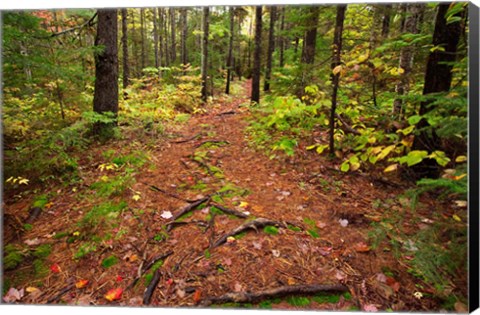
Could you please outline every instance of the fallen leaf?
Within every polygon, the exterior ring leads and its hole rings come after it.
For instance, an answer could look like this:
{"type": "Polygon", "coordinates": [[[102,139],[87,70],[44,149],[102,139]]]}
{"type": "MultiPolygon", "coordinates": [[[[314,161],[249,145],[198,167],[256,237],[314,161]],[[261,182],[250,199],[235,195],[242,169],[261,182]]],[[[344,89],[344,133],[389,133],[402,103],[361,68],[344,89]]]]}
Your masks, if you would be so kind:
{"type": "Polygon", "coordinates": [[[59,265],[55,263],[56,264],[54,264],[50,266],[50,270],[54,273],[58,273],[61,272],[61,269],[59,265]]]}
{"type": "Polygon", "coordinates": [[[342,227],[347,227],[349,223],[349,221],[345,219],[339,219],[339,222],[342,227]]]}
{"type": "Polygon", "coordinates": [[[28,293],[31,293],[36,291],[40,289],[37,288],[35,287],[28,287],[24,290],[28,293]]]}
{"type": "Polygon", "coordinates": [[[368,304],[363,306],[363,310],[367,312],[378,312],[378,308],[374,305],[372,304],[368,304]]]}
{"type": "Polygon", "coordinates": [[[368,252],[370,251],[370,247],[366,244],[364,242],[360,242],[356,244],[355,247],[354,247],[357,252],[368,252]]]}
{"type": "Polygon", "coordinates": [[[378,273],[376,276],[377,281],[381,282],[382,283],[386,283],[387,279],[386,275],[382,273],[378,273]]]}
{"type": "Polygon", "coordinates": [[[332,248],[333,247],[320,247],[319,246],[318,251],[322,256],[326,256],[331,254],[332,248]]]}
{"type": "Polygon", "coordinates": [[[453,216],[452,214],[452,217],[455,221],[460,222],[462,221],[460,217],[458,215],[454,214],[453,216]]]}
{"type": "Polygon", "coordinates": [[[180,298],[184,298],[186,294],[186,292],[185,291],[181,289],[177,289],[176,291],[176,295],[180,298]]]}
{"type": "Polygon", "coordinates": [[[317,227],[321,229],[325,228],[327,225],[327,224],[321,221],[318,221],[316,224],[317,227]]]}
{"type": "Polygon", "coordinates": [[[413,294],[415,298],[420,299],[424,296],[423,295],[422,293],[417,291],[418,292],[416,292],[413,294]]]}
{"type": "Polygon", "coordinates": [[[114,288],[116,289],[112,289],[107,292],[104,297],[109,301],[111,302],[115,300],[119,300],[120,299],[123,292],[123,289],[121,288],[114,288]]]}
{"type": "Polygon", "coordinates": [[[236,240],[233,236],[229,236],[228,238],[227,236],[226,242],[230,244],[235,242],[236,240]]]}
{"type": "Polygon", "coordinates": [[[116,282],[120,282],[123,281],[123,277],[122,277],[119,275],[117,275],[116,280],[116,282]]]}
{"type": "Polygon", "coordinates": [[[193,297],[194,303],[197,304],[201,301],[201,297],[202,293],[200,289],[197,289],[194,294],[193,297]]]}
{"type": "Polygon", "coordinates": [[[337,269],[335,276],[336,279],[339,280],[344,280],[346,276],[344,273],[338,270],[337,269]]]}
{"type": "Polygon", "coordinates": [[[135,201],[139,201],[141,198],[142,197],[138,194],[136,194],[132,196],[132,199],[135,201]]]}
{"type": "Polygon", "coordinates": [[[225,265],[230,266],[232,265],[232,259],[230,258],[224,258],[223,261],[225,265]]]}
{"type": "Polygon", "coordinates": [[[459,207],[466,208],[468,204],[467,201],[463,200],[458,200],[454,201],[457,207],[459,207]]]}
{"type": "Polygon", "coordinates": [[[82,280],[77,281],[75,285],[76,287],[77,288],[79,289],[83,288],[88,285],[89,281],[89,280],[82,279],[82,280]]]}
{"type": "Polygon", "coordinates": [[[240,283],[236,282],[234,285],[234,292],[239,292],[243,291],[243,287],[240,283]]]}
{"type": "Polygon", "coordinates": [[[37,245],[40,244],[40,240],[37,238],[33,239],[28,239],[24,241],[25,244],[31,246],[37,245]]]}
{"type": "Polygon", "coordinates": [[[273,256],[277,258],[280,257],[280,251],[278,250],[272,250],[272,252],[273,256]]]}
{"type": "Polygon", "coordinates": [[[15,288],[11,287],[3,298],[3,300],[7,303],[12,303],[17,301],[21,299],[24,295],[24,289],[18,290],[15,288]]]}
{"type": "Polygon", "coordinates": [[[252,243],[254,248],[257,249],[261,250],[260,249],[262,248],[262,244],[259,242],[255,242],[254,240],[252,243]]]}
{"type": "Polygon", "coordinates": [[[171,285],[174,283],[174,280],[171,278],[167,280],[166,283],[166,284],[170,286],[171,285]]]}
{"type": "Polygon", "coordinates": [[[172,213],[169,211],[163,211],[163,214],[162,212],[161,217],[165,219],[169,219],[173,217],[172,213]]]}
{"type": "Polygon", "coordinates": [[[464,303],[460,302],[456,302],[454,305],[455,310],[459,313],[468,313],[468,308],[464,303]]]}
{"type": "Polygon", "coordinates": [[[243,201],[241,203],[240,201],[239,207],[243,208],[247,208],[249,205],[247,202],[243,201]]]}

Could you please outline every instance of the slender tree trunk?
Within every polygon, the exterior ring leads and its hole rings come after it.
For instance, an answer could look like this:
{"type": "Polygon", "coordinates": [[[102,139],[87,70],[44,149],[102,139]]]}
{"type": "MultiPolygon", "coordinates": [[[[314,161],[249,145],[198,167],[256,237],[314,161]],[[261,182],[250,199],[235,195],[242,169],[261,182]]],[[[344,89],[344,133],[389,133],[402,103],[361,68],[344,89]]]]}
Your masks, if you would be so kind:
{"type": "Polygon", "coordinates": [[[162,11],[163,15],[163,19],[164,25],[163,23],[164,39],[164,50],[165,60],[165,64],[168,68],[170,65],[170,52],[169,45],[168,26],[168,22],[167,9],[163,9],[162,11]]]}
{"type": "Polygon", "coordinates": [[[229,47],[227,61],[227,73],[226,84],[225,93],[228,94],[230,93],[230,84],[232,68],[232,54],[233,50],[234,32],[234,10],[232,6],[229,8],[230,26],[230,30],[229,47]]]}
{"type": "Polygon", "coordinates": [[[142,68],[141,70],[142,72],[146,65],[146,61],[145,42],[145,12],[143,8],[141,9],[140,10],[140,21],[141,41],[141,66],[142,68]]]}
{"type": "Polygon", "coordinates": [[[136,37],[135,16],[135,10],[131,10],[131,14],[132,28],[131,32],[132,44],[132,51],[133,61],[132,66],[134,77],[138,77],[139,69],[138,71],[139,66],[138,59],[139,61],[138,50],[138,49],[136,37]]]}
{"type": "Polygon", "coordinates": [[[284,34],[283,34],[285,27],[285,7],[283,6],[282,8],[280,30],[281,33],[279,37],[280,38],[279,42],[280,46],[279,48],[280,50],[280,54],[279,58],[280,58],[279,62],[279,66],[282,67],[284,66],[284,57],[285,41],[284,34]]]}
{"type": "Polygon", "coordinates": [[[154,56],[155,68],[159,69],[159,51],[158,47],[159,43],[158,31],[157,24],[158,23],[157,16],[157,10],[154,8],[152,9],[153,13],[153,27],[154,47],[154,56]]]}
{"type": "Polygon", "coordinates": [[[259,104],[260,96],[260,79],[261,57],[262,35],[262,6],[256,6],[255,23],[255,47],[253,59],[254,59],[254,63],[252,71],[253,72],[252,81],[252,88],[251,101],[259,104]]]}
{"type": "Polygon", "coordinates": [[[268,49],[267,60],[265,76],[264,87],[264,91],[270,91],[271,69],[272,71],[272,56],[275,48],[274,45],[274,31],[276,16],[277,9],[275,5],[270,8],[270,25],[268,41],[268,49]]]}
{"type": "Polygon", "coordinates": [[[125,8],[121,9],[122,21],[122,38],[121,38],[123,53],[123,87],[124,89],[128,87],[129,83],[129,70],[128,57],[129,59],[128,52],[128,39],[127,18],[127,10],[128,9],[125,8]]]}
{"type": "Polygon", "coordinates": [[[252,40],[251,42],[253,23],[253,19],[250,19],[249,29],[248,44],[248,60],[247,62],[250,75],[251,75],[252,71],[251,55],[252,53],[252,40]]]}
{"type": "MultiPolygon", "coordinates": [[[[399,97],[394,100],[393,109],[393,114],[400,120],[403,113],[403,102],[402,98],[409,90],[409,81],[412,70],[414,58],[414,53],[415,47],[410,45],[402,48],[400,57],[399,66],[404,71],[401,75],[400,80],[395,87],[399,97]]],[[[411,4],[406,4],[407,8],[406,9],[407,15],[402,32],[403,33],[419,34],[418,24],[423,5],[421,4],[417,4],[413,3],[411,4]]]]}
{"type": "MultiPolygon", "coordinates": [[[[440,46],[444,49],[438,49],[431,52],[428,58],[424,84],[423,95],[427,95],[433,93],[446,92],[450,90],[452,79],[452,62],[456,61],[457,46],[462,33],[461,21],[455,21],[448,24],[445,16],[451,3],[440,3],[438,7],[433,38],[433,47],[440,46]]],[[[417,125],[418,130],[422,130],[419,135],[415,137],[412,147],[413,150],[424,150],[431,152],[437,150],[441,150],[441,140],[432,128],[427,128],[429,125],[426,119],[422,119],[417,125]]],[[[440,172],[439,166],[433,159],[425,159],[421,163],[417,164],[412,167],[418,177],[438,177],[440,172]]],[[[419,115],[423,115],[432,110],[431,106],[431,101],[423,101],[420,106],[419,115]]],[[[455,16],[463,17],[466,12],[459,12],[455,16]]]]}
{"type": "Polygon", "coordinates": [[[382,19],[382,32],[381,34],[383,39],[384,39],[388,38],[390,30],[390,24],[392,8],[392,4],[386,4],[384,7],[384,13],[382,19]]]}
{"type": "Polygon", "coordinates": [[[301,60],[302,64],[302,75],[301,79],[300,90],[296,92],[299,97],[304,96],[305,92],[304,90],[307,84],[310,80],[310,76],[312,65],[314,64],[316,43],[317,32],[319,13],[319,6],[312,6],[307,9],[307,14],[306,25],[307,29],[304,36],[304,40],[301,60]]]}
{"type": "Polygon", "coordinates": [[[330,122],[329,139],[330,137],[329,149],[330,155],[334,156],[334,142],[335,120],[335,115],[337,103],[337,96],[338,88],[339,84],[340,72],[334,74],[333,71],[337,66],[341,65],[342,36],[346,9],[348,5],[337,5],[337,10],[335,30],[334,34],[333,51],[333,58],[331,66],[332,72],[332,82],[333,86],[332,99],[332,104],[330,118],[330,122]]]}
{"type": "Polygon", "coordinates": [[[202,100],[206,103],[209,92],[208,94],[208,47],[209,25],[209,7],[207,6],[203,8],[203,31],[202,54],[202,63],[201,67],[202,87],[201,93],[202,95],[202,100]]]}
{"type": "Polygon", "coordinates": [[[175,11],[174,7],[169,9],[170,17],[171,37],[171,62],[174,63],[176,62],[176,22],[175,11]]]}
{"type": "Polygon", "coordinates": [[[187,20],[187,8],[182,8],[181,13],[182,34],[181,39],[181,56],[183,66],[188,64],[187,45],[186,46],[187,40],[188,27],[187,20]]]}
{"type": "MultiPolygon", "coordinates": [[[[158,27],[158,36],[159,42],[158,46],[159,52],[159,67],[161,67],[164,65],[163,58],[164,54],[163,45],[163,37],[164,39],[163,32],[163,17],[162,12],[160,8],[157,8],[158,24],[157,29],[158,27]]],[[[159,69],[159,75],[161,78],[162,73],[161,69],[160,71],[159,69]]]]}
{"type": "MultiPolygon", "coordinates": [[[[93,106],[93,110],[97,113],[112,112],[116,115],[118,112],[118,74],[117,27],[117,10],[107,9],[109,10],[98,10],[98,16],[97,33],[95,41],[95,47],[101,46],[105,48],[95,54],[95,84],[93,106]]],[[[94,133],[99,134],[104,132],[108,126],[98,122],[94,127],[94,133]]]]}

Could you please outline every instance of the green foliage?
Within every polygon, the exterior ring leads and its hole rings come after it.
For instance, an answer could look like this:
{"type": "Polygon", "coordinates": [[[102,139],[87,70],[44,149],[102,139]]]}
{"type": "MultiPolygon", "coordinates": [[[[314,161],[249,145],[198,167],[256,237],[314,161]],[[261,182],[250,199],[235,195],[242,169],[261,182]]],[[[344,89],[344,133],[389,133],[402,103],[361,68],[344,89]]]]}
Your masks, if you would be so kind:
{"type": "Polygon", "coordinates": [[[32,207],[44,208],[44,207],[48,202],[48,197],[46,195],[42,195],[37,197],[36,197],[33,202],[32,207]]]}
{"type": "Polygon", "coordinates": [[[340,299],[340,296],[342,295],[335,294],[319,293],[321,294],[317,294],[311,299],[320,304],[327,303],[333,303],[331,304],[338,303],[340,299]]]}
{"type": "Polygon", "coordinates": [[[49,270],[45,263],[42,259],[35,259],[32,264],[33,266],[34,272],[36,277],[41,278],[46,276],[49,274],[49,270]]]}
{"type": "Polygon", "coordinates": [[[296,296],[291,296],[286,299],[286,302],[295,307],[302,307],[307,306],[311,303],[310,299],[306,297],[296,296]]]}
{"type": "Polygon", "coordinates": [[[103,224],[109,224],[113,219],[117,218],[121,211],[127,207],[127,203],[123,201],[119,203],[105,202],[93,207],[79,222],[80,226],[93,228],[103,224]]]}
{"type": "Polygon", "coordinates": [[[51,245],[47,244],[43,244],[39,246],[34,250],[33,254],[35,257],[43,259],[44,258],[48,257],[51,253],[52,250],[51,245]]]}
{"type": "Polygon", "coordinates": [[[96,251],[97,250],[97,246],[92,242],[86,242],[82,244],[81,244],[76,252],[74,253],[73,258],[73,259],[77,260],[83,258],[89,254],[96,251]]]}
{"type": "Polygon", "coordinates": [[[277,227],[273,226],[265,226],[263,230],[266,234],[273,235],[278,235],[279,232],[277,227]]]}
{"type": "Polygon", "coordinates": [[[107,269],[118,263],[118,261],[119,261],[117,257],[113,255],[112,255],[108,257],[107,257],[102,260],[101,265],[103,268],[107,269]]]}
{"type": "Polygon", "coordinates": [[[9,270],[14,269],[23,262],[24,258],[22,254],[19,249],[18,249],[14,246],[10,245],[6,245],[4,249],[3,256],[3,267],[5,270],[9,270]]]}

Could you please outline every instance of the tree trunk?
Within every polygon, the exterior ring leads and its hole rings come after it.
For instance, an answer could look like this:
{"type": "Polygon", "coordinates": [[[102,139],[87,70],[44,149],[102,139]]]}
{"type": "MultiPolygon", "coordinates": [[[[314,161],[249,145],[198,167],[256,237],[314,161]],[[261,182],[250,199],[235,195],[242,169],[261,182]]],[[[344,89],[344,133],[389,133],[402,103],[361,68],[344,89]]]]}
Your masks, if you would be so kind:
{"type": "Polygon", "coordinates": [[[382,31],[381,35],[383,39],[384,39],[388,38],[390,30],[390,22],[391,18],[392,4],[386,4],[384,7],[384,13],[382,19],[382,31]]]}
{"type": "Polygon", "coordinates": [[[276,6],[272,6],[271,8],[270,6],[270,25],[268,41],[268,49],[267,60],[265,76],[264,87],[264,91],[270,91],[271,69],[272,71],[272,55],[274,51],[275,47],[274,46],[274,31],[276,16],[277,9],[276,6]]]}
{"type": "Polygon", "coordinates": [[[307,26],[308,28],[305,34],[305,41],[302,54],[302,63],[309,64],[314,64],[316,42],[318,21],[319,15],[319,6],[313,6],[309,8],[308,13],[307,26]]]}
{"type": "Polygon", "coordinates": [[[249,29],[248,44],[248,58],[247,62],[248,68],[248,72],[250,75],[251,77],[252,69],[252,65],[251,60],[252,60],[251,56],[252,52],[252,40],[251,42],[253,23],[253,19],[250,19],[249,29]]]}
{"type": "Polygon", "coordinates": [[[140,10],[140,22],[141,42],[141,70],[142,72],[146,65],[146,61],[145,42],[145,12],[143,8],[141,9],[140,10]]]}
{"type": "Polygon", "coordinates": [[[171,37],[171,62],[174,63],[176,62],[176,26],[175,9],[173,8],[169,8],[170,17],[171,37]]]}
{"type": "Polygon", "coordinates": [[[232,54],[233,50],[234,32],[234,11],[233,7],[229,7],[230,27],[230,32],[229,47],[227,61],[227,73],[226,84],[225,93],[229,95],[230,89],[230,84],[232,68],[232,54]]]}
{"type": "MultiPolygon", "coordinates": [[[[399,66],[405,71],[401,74],[400,81],[396,86],[396,91],[400,97],[394,100],[393,109],[393,114],[397,119],[401,119],[403,112],[403,102],[402,97],[408,93],[409,89],[409,81],[412,70],[414,58],[414,53],[415,47],[410,45],[402,48],[400,57],[399,66]]],[[[424,4],[417,4],[413,3],[411,4],[406,4],[407,8],[406,7],[407,16],[404,24],[404,28],[400,33],[405,33],[418,34],[419,32],[418,26],[420,15],[424,4]]]]}
{"type": "Polygon", "coordinates": [[[129,83],[129,74],[128,53],[128,43],[127,38],[128,40],[127,25],[127,9],[123,8],[122,10],[121,8],[122,22],[122,38],[121,38],[123,53],[123,87],[124,89],[128,87],[129,83]]]}
{"type": "Polygon", "coordinates": [[[182,8],[181,13],[182,34],[181,39],[181,56],[183,66],[188,64],[187,45],[186,46],[187,40],[188,27],[187,20],[187,8],[182,8]]]}
{"type": "Polygon", "coordinates": [[[207,76],[208,68],[208,46],[209,24],[209,7],[203,7],[203,32],[202,55],[201,73],[202,83],[202,88],[201,92],[202,96],[202,100],[205,102],[207,101],[208,93],[208,74],[207,76]]]}
{"type": "Polygon", "coordinates": [[[159,51],[158,47],[159,43],[158,33],[157,22],[158,24],[157,17],[157,12],[156,8],[154,8],[152,9],[153,13],[153,27],[154,47],[154,56],[155,68],[159,69],[159,51]]]}
{"type": "MultiPolygon", "coordinates": [[[[456,21],[448,24],[445,16],[451,3],[440,3],[438,7],[433,38],[433,47],[440,46],[444,49],[437,49],[430,53],[428,58],[424,84],[423,95],[427,95],[432,93],[445,92],[450,90],[452,79],[452,64],[456,59],[457,46],[461,35],[461,21],[456,21]]],[[[425,150],[429,152],[437,150],[441,150],[441,140],[427,122],[426,119],[422,119],[417,125],[418,130],[422,130],[419,135],[415,137],[412,147],[413,150],[425,150]]],[[[417,177],[438,177],[440,172],[439,166],[433,159],[425,159],[420,163],[413,166],[412,168],[415,172],[417,177]]],[[[420,106],[419,115],[423,115],[431,110],[430,105],[432,101],[423,101],[420,106]]],[[[462,16],[465,12],[459,12],[455,16],[462,16]]]]}
{"type": "Polygon", "coordinates": [[[256,6],[255,23],[255,46],[253,59],[254,62],[252,72],[252,87],[251,102],[259,103],[260,97],[260,79],[261,57],[262,33],[262,6],[256,6]]]}
{"type": "MultiPolygon", "coordinates": [[[[95,54],[95,84],[93,106],[94,112],[99,113],[111,112],[116,115],[118,112],[118,76],[117,25],[117,10],[107,9],[109,10],[98,10],[98,15],[97,34],[95,40],[95,47],[103,46],[103,49],[95,54]]],[[[94,126],[94,133],[105,135],[106,130],[111,125],[97,122],[94,126]]]]}
{"type": "Polygon", "coordinates": [[[285,27],[285,7],[283,6],[282,8],[280,30],[281,33],[279,37],[280,38],[279,43],[280,54],[279,59],[279,65],[280,67],[284,67],[284,57],[285,41],[284,34],[283,34],[285,27]]]}
{"type": "Polygon", "coordinates": [[[138,48],[136,39],[135,14],[135,10],[131,10],[131,15],[132,27],[131,31],[132,47],[132,52],[133,60],[132,64],[133,74],[134,77],[138,77],[138,66],[139,68],[138,62],[139,58],[138,57],[138,48]]]}
{"type": "Polygon", "coordinates": [[[333,51],[333,58],[331,66],[332,72],[332,82],[333,86],[332,99],[332,104],[330,118],[330,122],[329,139],[330,137],[329,149],[330,155],[334,156],[334,142],[335,120],[335,115],[337,103],[337,95],[340,75],[340,71],[335,74],[333,72],[334,69],[341,64],[342,37],[343,29],[344,22],[347,5],[337,5],[337,10],[335,30],[334,34],[333,51]]]}
{"type": "Polygon", "coordinates": [[[165,64],[168,68],[170,65],[170,54],[169,45],[168,26],[168,20],[166,8],[162,10],[163,21],[163,25],[164,41],[163,40],[164,48],[165,64]]]}

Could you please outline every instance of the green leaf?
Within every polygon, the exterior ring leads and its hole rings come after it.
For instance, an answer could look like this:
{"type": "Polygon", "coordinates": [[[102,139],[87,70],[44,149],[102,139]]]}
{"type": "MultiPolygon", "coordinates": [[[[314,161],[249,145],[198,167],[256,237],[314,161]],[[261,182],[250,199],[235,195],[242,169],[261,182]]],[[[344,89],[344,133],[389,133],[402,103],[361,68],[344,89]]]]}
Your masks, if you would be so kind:
{"type": "Polygon", "coordinates": [[[407,135],[409,134],[414,130],[415,126],[416,125],[412,125],[406,128],[397,130],[397,133],[401,133],[406,136],[407,135]]]}
{"type": "Polygon", "coordinates": [[[399,161],[401,164],[405,164],[405,162],[408,166],[412,166],[421,162],[424,158],[428,156],[428,152],[427,151],[419,150],[416,150],[409,152],[408,155],[400,158],[399,161]]]}
{"type": "Polygon", "coordinates": [[[275,235],[277,235],[279,232],[277,227],[273,226],[265,226],[264,229],[263,229],[266,234],[275,235]]]}
{"type": "Polygon", "coordinates": [[[348,172],[350,168],[350,163],[349,165],[348,161],[344,161],[346,162],[343,162],[340,168],[341,171],[344,172],[348,172]]]}
{"type": "Polygon", "coordinates": [[[441,151],[434,151],[427,157],[435,159],[438,164],[444,167],[445,166],[450,162],[450,159],[446,156],[445,152],[441,151]]]}
{"type": "Polygon", "coordinates": [[[308,230],[307,232],[311,237],[315,238],[319,238],[319,234],[314,230],[308,230]]]}
{"type": "Polygon", "coordinates": [[[101,266],[106,269],[109,268],[114,265],[118,262],[118,258],[115,256],[112,255],[102,260],[101,266]]]}
{"type": "Polygon", "coordinates": [[[410,125],[416,125],[423,117],[419,115],[414,115],[410,117],[407,120],[410,125]]]}
{"type": "Polygon", "coordinates": [[[377,160],[376,161],[384,159],[396,146],[395,145],[391,145],[385,148],[376,156],[377,160]]]}

